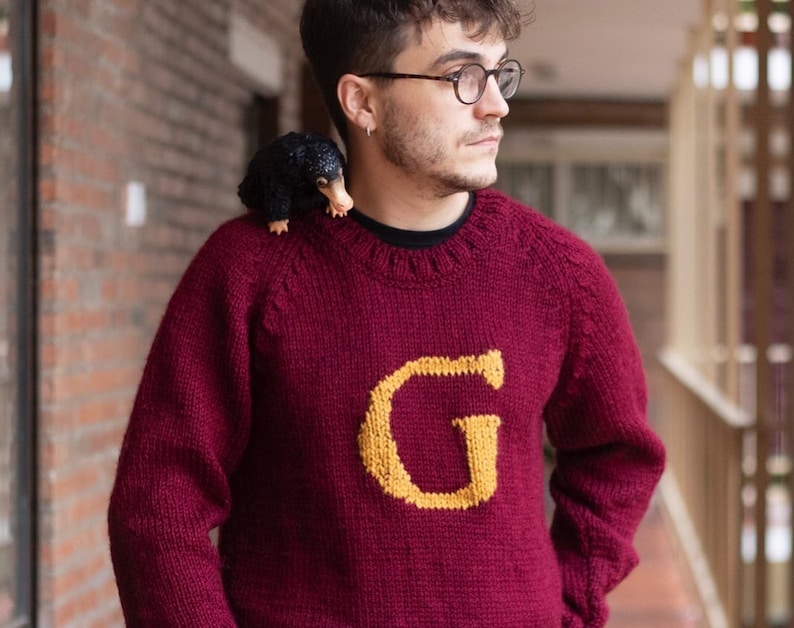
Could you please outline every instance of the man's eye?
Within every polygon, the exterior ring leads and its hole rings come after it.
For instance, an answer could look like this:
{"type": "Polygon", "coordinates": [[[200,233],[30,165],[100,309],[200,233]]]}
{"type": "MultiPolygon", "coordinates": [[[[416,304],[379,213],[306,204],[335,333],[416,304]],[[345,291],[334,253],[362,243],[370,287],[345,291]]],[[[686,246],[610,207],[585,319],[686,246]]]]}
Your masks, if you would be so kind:
{"type": "Polygon", "coordinates": [[[328,181],[325,177],[320,177],[318,178],[317,178],[315,184],[316,182],[317,187],[323,187],[327,186],[329,182],[328,181]]]}

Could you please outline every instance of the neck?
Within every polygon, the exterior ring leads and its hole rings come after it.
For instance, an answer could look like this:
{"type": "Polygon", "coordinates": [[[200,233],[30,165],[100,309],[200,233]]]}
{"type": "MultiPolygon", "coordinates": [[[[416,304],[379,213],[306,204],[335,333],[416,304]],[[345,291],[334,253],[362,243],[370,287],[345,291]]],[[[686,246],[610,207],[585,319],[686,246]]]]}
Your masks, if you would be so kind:
{"type": "Polygon", "coordinates": [[[351,158],[349,164],[348,186],[357,210],[375,221],[394,228],[415,231],[429,231],[442,229],[452,224],[461,217],[467,206],[469,199],[469,191],[464,191],[441,196],[424,189],[415,177],[407,176],[391,165],[379,164],[383,167],[374,167],[370,155],[357,159],[351,158]],[[366,167],[355,167],[365,163],[366,167]]]}

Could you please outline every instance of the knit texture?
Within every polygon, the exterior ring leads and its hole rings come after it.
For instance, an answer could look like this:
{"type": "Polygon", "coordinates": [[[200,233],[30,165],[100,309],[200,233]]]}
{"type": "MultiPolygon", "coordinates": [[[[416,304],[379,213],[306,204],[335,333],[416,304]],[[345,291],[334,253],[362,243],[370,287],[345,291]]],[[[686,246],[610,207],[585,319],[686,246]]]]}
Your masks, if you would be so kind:
{"type": "Polygon", "coordinates": [[[664,465],[664,450],[645,419],[646,397],[642,367],[622,301],[600,258],[585,244],[544,217],[491,190],[480,191],[467,222],[445,243],[428,249],[408,250],[384,244],[352,219],[330,219],[317,210],[291,220],[287,236],[269,235],[263,220],[247,214],[220,227],[197,254],[172,297],[152,346],[123,445],[109,515],[111,550],[124,612],[129,626],[198,627],[505,627],[604,626],[608,615],[605,596],[637,563],[631,541],[664,465]],[[550,531],[544,514],[543,423],[559,457],[550,486],[557,505],[550,531]],[[210,541],[209,530],[221,526],[218,549],[210,541]]]}

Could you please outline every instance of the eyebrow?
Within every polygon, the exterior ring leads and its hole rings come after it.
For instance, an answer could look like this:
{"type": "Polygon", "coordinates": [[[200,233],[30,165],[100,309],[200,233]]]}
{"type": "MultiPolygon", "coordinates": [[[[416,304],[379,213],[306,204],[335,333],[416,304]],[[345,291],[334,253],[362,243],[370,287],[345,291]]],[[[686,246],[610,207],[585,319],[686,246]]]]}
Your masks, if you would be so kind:
{"type": "MultiPolygon", "coordinates": [[[[478,62],[482,64],[484,61],[483,55],[477,52],[463,49],[453,49],[437,58],[432,64],[429,69],[435,69],[455,61],[461,61],[478,62]]],[[[500,58],[500,61],[506,59],[508,54],[507,48],[500,58]]]]}

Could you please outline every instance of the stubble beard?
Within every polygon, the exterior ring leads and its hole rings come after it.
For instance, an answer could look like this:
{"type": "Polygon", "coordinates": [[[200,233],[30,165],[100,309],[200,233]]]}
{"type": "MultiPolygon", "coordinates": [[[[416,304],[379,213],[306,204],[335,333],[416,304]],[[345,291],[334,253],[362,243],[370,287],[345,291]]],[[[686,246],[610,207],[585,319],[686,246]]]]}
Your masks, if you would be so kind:
{"type": "Polygon", "coordinates": [[[453,171],[448,163],[448,154],[440,138],[432,136],[421,122],[406,117],[390,109],[387,113],[380,136],[384,158],[411,178],[422,189],[436,198],[442,198],[458,193],[481,189],[492,185],[496,180],[496,174],[469,175],[453,171]]]}

